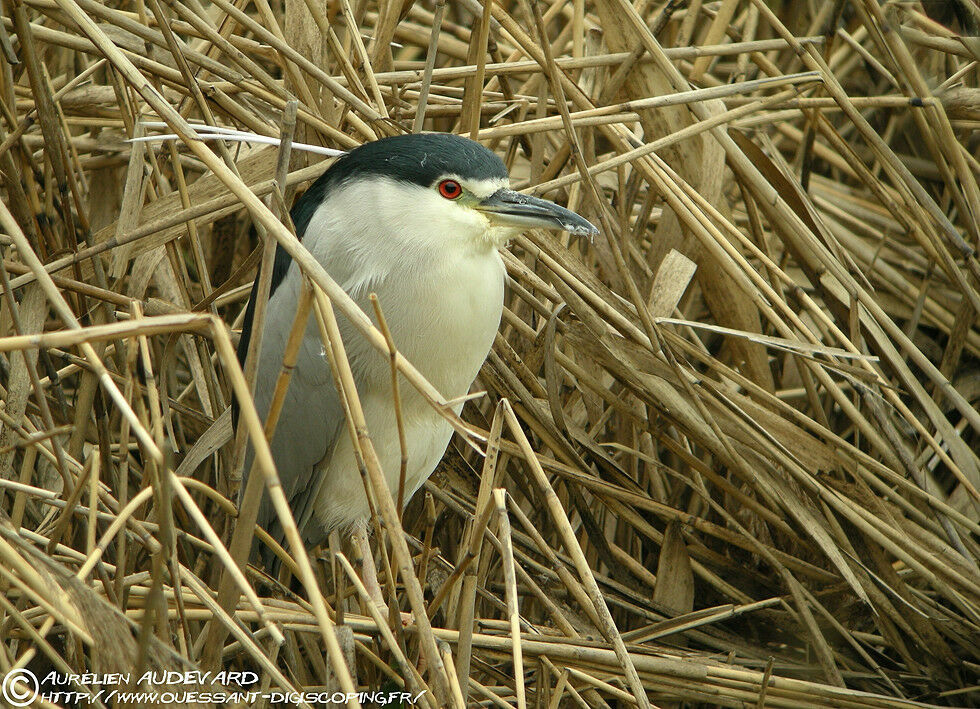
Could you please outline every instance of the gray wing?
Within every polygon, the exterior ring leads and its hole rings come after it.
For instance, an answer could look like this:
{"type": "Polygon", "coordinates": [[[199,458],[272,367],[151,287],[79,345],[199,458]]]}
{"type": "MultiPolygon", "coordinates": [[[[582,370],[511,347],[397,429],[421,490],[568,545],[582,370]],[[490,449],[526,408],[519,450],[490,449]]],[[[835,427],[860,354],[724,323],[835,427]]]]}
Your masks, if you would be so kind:
{"type": "MultiPolygon", "coordinates": [[[[327,534],[313,514],[313,506],[319,481],[315,469],[343,432],[344,416],[315,320],[312,316],[307,327],[273,439],[271,449],[283,489],[304,542],[309,547],[324,541],[327,534]]],[[[297,310],[301,280],[299,267],[293,262],[270,298],[264,319],[261,349],[255,384],[255,403],[263,422],[267,415],[282,367],[286,344],[297,310]]],[[[284,534],[268,494],[264,493],[256,522],[268,531],[280,544],[284,544],[284,534]]],[[[275,570],[278,565],[267,547],[261,546],[261,557],[267,569],[275,570]]],[[[255,455],[250,445],[245,462],[244,477],[248,475],[255,455]]]]}

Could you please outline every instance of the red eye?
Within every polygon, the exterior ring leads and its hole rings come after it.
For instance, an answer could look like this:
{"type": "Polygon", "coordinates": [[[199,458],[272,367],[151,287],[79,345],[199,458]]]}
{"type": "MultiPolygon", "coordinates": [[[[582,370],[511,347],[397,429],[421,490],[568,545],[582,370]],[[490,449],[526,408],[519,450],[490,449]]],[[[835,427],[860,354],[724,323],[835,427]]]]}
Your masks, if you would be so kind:
{"type": "Polygon", "coordinates": [[[447,199],[454,200],[460,197],[463,191],[459,183],[454,180],[448,179],[440,182],[438,188],[440,195],[447,199]]]}

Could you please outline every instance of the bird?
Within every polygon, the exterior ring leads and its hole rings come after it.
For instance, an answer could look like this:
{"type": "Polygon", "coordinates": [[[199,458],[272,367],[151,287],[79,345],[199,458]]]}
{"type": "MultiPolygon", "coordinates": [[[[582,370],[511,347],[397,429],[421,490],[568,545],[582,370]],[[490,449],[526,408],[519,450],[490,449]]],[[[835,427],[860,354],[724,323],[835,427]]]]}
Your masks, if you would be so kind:
{"type": "MultiPolygon", "coordinates": [[[[299,240],[365,313],[372,313],[370,295],[376,295],[395,346],[448,401],[464,399],[488,355],[503,315],[506,273],[500,251],[513,236],[533,226],[593,238],[599,230],[579,215],[550,201],[511,190],[506,166],[499,156],[475,140],[448,133],[419,133],[387,137],[363,144],[341,155],[302,195],[289,212],[299,240]]],[[[313,317],[307,325],[271,445],[272,456],[304,544],[311,549],[325,542],[332,530],[359,532],[362,543],[370,510],[319,329],[313,317]]],[[[391,491],[398,488],[402,457],[388,356],[375,349],[341,314],[337,321],[372,441],[391,491]]],[[[305,277],[281,245],[276,250],[254,382],[254,403],[263,420],[268,413],[305,277]]],[[[406,503],[437,467],[450,442],[453,427],[410,385],[398,386],[407,458],[404,490],[406,503]]],[[[256,277],[246,309],[237,353],[243,366],[252,333],[260,277],[256,277]]],[[[263,496],[256,522],[281,544],[285,536],[267,494],[263,496]]],[[[263,544],[256,555],[273,577],[279,569],[278,558],[263,544]]],[[[243,469],[246,480],[254,452],[249,448],[243,469]]]]}

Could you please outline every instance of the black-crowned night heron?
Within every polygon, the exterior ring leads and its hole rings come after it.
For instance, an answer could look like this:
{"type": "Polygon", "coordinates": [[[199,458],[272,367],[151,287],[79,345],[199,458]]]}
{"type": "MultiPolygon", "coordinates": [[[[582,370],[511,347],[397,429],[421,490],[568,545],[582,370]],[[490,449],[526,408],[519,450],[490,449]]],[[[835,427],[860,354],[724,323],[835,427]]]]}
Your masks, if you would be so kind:
{"type": "MultiPolygon", "coordinates": [[[[298,238],[338,284],[369,314],[373,312],[368,295],[376,293],[396,347],[449,400],[465,397],[488,353],[501,320],[506,272],[498,250],[525,227],[542,227],[591,236],[598,232],[587,220],[556,204],[510,190],[507,170],[499,157],[475,141],[448,134],[402,135],[368,143],[341,156],[302,196],[291,211],[298,238]]],[[[282,485],[305,543],[310,547],[323,543],[334,528],[360,529],[371,514],[317,324],[310,318],[271,447],[282,485]]],[[[391,490],[398,489],[401,455],[388,358],[376,350],[341,316],[338,322],[370,434],[391,490]]],[[[255,382],[255,401],[260,417],[268,413],[302,287],[301,271],[280,246],[276,254],[255,382]]],[[[399,386],[407,456],[405,498],[406,502],[431,474],[447,448],[453,428],[408,384],[399,386]]],[[[267,496],[260,507],[258,523],[280,542],[283,534],[267,496]]],[[[244,361],[251,335],[257,278],[243,326],[238,356],[244,361]]],[[[270,553],[262,547],[267,568],[276,568],[270,553]]]]}

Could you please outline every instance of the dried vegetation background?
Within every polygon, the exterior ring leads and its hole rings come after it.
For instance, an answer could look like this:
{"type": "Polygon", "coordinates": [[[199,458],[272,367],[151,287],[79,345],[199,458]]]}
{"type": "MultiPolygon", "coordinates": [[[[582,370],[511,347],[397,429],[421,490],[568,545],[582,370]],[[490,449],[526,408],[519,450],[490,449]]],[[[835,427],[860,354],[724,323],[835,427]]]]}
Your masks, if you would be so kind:
{"type": "MultiPolygon", "coordinates": [[[[0,242],[3,297],[0,307],[0,667],[135,673],[145,669],[252,669],[265,689],[425,689],[422,706],[892,707],[980,705],[980,358],[980,193],[977,7],[973,2],[554,0],[399,2],[391,0],[2,0],[0,37],[0,242]],[[249,223],[298,254],[297,241],[276,217],[329,163],[280,139],[342,149],[380,136],[422,129],[471,134],[506,158],[516,187],[568,204],[603,228],[594,244],[531,231],[504,254],[512,281],[501,331],[446,459],[397,527],[390,493],[376,488],[376,563],[391,606],[416,615],[409,628],[372,613],[347,557],[290,549],[300,581],[277,587],[252,568],[237,572],[253,530],[235,524],[242,439],[229,441],[228,403],[248,388],[232,352],[261,246],[249,223]],[[268,145],[195,140],[193,122],[271,137],[268,145]],[[125,142],[160,131],[180,136],[170,142],[125,142]]],[[[385,340],[316,266],[306,262],[319,318],[352,317],[387,357],[385,340]]],[[[400,359],[404,386],[424,385],[400,359]]],[[[378,475],[365,442],[369,486],[378,475]]]]}

